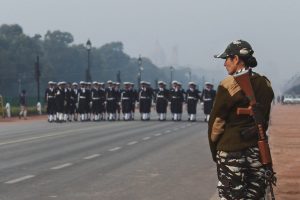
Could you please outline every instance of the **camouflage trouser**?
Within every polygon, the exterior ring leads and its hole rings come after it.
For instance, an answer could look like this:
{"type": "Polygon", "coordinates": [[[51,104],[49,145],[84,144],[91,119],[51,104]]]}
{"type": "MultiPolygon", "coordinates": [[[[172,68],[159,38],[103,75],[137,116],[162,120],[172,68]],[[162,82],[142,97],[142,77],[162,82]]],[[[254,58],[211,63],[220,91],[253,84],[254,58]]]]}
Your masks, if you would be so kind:
{"type": "Polygon", "coordinates": [[[264,176],[265,169],[263,168],[261,163],[259,160],[259,151],[258,147],[252,147],[245,150],[237,152],[231,152],[217,151],[217,160],[218,180],[219,178],[218,187],[219,197],[221,197],[221,200],[257,200],[264,199],[264,197],[266,186],[266,182],[264,176]]]}

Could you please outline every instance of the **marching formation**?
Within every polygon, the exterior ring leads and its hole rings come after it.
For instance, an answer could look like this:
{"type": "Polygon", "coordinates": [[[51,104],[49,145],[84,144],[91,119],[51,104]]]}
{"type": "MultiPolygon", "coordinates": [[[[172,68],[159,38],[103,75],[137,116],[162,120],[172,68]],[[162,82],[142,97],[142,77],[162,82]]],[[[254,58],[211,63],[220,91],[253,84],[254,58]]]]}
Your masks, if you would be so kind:
{"type": "Polygon", "coordinates": [[[102,121],[106,120],[113,121],[122,119],[126,121],[135,120],[135,108],[139,107],[140,119],[144,121],[150,120],[150,116],[152,105],[155,105],[155,109],[158,115],[158,121],[165,121],[167,118],[167,109],[169,104],[173,121],[182,121],[183,105],[187,104],[188,121],[196,121],[197,102],[203,102],[204,106],[205,121],[208,121],[209,116],[215,95],[215,91],[212,84],[207,82],[203,91],[199,91],[194,82],[189,82],[189,87],[185,92],[180,82],[173,81],[170,89],[166,88],[166,83],[159,80],[157,89],[153,89],[149,82],[141,81],[139,89],[135,89],[133,83],[127,82],[123,82],[123,88],[120,88],[120,83],[107,80],[107,84],[98,82],[88,82],[80,81],[79,85],[75,83],[58,82],[48,81],[48,87],[45,92],[45,101],[47,105],[48,122],[55,122],[80,121],[102,121]]]}

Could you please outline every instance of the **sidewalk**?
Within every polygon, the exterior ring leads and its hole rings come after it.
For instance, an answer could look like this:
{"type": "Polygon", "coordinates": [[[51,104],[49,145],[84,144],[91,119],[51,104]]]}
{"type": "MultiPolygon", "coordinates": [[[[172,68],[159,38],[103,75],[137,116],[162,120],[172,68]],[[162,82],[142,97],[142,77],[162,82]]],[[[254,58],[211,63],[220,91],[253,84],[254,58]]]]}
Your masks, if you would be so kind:
{"type": "Polygon", "coordinates": [[[33,121],[47,121],[47,115],[31,115],[33,116],[28,116],[26,120],[22,118],[20,120],[19,117],[14,117],[16,116],[9,118],[2,118],[4,117],[0,116],[0,123],[7,123],[16,122],[21,123],[33,121]]]}
{"type": "Polygon", "coordinates": [[[275,187],[276,200],[300,200],[300,105],[276,105],[272,108],[271,119],[271,124],[269,128],[271,150],[273,161],[274,170],[277,174],[277,187],[275,187]]]}

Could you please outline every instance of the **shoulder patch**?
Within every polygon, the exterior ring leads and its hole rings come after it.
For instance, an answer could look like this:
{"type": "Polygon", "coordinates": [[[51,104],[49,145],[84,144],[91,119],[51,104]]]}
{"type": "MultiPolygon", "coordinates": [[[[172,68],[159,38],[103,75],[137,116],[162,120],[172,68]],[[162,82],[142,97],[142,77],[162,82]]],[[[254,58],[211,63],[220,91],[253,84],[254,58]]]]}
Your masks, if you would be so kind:
{"type": "Polygon", "coordinates": [[[228,90],[229,94],[232,96],[234,95],[241,90],[240,86],[238,84],[235,80],[233,76],[229,76],[226,78],[222,81],[221,81],[220,85],[224,87],[224,88],[228,90]]]}

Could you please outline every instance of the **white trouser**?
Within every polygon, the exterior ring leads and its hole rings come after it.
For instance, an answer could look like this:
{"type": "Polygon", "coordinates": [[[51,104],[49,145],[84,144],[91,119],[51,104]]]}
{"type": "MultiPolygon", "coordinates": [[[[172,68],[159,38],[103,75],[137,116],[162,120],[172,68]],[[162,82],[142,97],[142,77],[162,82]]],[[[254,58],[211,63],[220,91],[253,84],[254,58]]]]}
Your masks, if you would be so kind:
{"type": "Polygon", "coordinates": [[[206,115],[206,121],[209,121],[210,115],[208,115],[210,114],[206,115]]]}
{"type": "Polygon", "coordinates": [[[116,114],[112,113],[109,113],[109,120],[115,120],[116,118],[116,114]]]}
{"type": "Polygon", "coordinates": [[[130,120],[131,118],[131,113],[125,113],[124,116],[124,120],[130,120]]]}
{"type": "Polygon", "coordinates": [[[166,120],[166,113],[159,113],[159,120],[166,120]]]}
{"type": "Polygon", "coordinates": [[[181,115],[183,114],[178,113],[174,113],[174,120],[178,121],[181,120],[181,115]]]}
{"type": "Polygon", "coordinates": [[[25,106],[21,106],[21,110],[19,114],[19,116],[22,116],[23,115],[25,119],[27,116],[27,108],[25,106]]]}
{"type": "Polygon", "coordinates": [[[190,114],[190,119],[191,121],[195,121],[196,119],[196,114],[190,114]]]}
{"type": "Polygon", "coordinates": [[[150,114],[148,113],[143,113],[142,118],[143,120],[147,120],[150,119],[150,114]]]}

